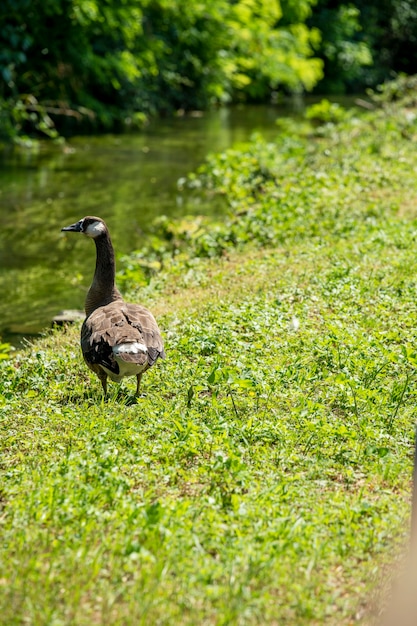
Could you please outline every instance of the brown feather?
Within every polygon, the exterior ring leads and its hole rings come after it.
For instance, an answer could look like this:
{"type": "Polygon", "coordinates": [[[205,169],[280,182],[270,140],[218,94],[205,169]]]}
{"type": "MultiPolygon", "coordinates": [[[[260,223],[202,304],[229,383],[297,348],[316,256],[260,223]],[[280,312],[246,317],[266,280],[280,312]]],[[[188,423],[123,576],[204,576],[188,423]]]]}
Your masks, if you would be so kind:
{"type": "Polygon", "coordinates": [[[143,343],[148,349],[148,354],[141,353],[135,354],[124,353],[120,355],[120,359],[140,365],[146,363],[151,366],[158,357],[164,358],[165,354],[162,339],[156,322],[151,312],[140,305],[126,303],[119,301],[97,308],[85,321],[82,328],[81,339],[82,352],[87,363],[96,363],[101,359],[108,359],[113,347],[123,344],[143,343]]]}

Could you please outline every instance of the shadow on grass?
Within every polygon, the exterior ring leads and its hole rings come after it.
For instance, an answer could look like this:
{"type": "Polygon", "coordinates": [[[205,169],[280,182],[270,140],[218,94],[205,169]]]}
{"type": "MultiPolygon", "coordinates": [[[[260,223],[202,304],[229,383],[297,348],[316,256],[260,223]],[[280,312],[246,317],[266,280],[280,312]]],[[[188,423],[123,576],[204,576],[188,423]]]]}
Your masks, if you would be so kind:
{"type": "Polygon", "coordinates": [[[100,387],[94,387],[83,390],[69,390],[65,393],[63,393],[59,399],[59,403],[63,405],[68,404],[73,404],[78,405],[86,403],[92,404],[113,403],[113,402],[127,406],[131,406],[139,403],[141,399],[146,398],[147,394],[143,393],[137,396],[127,389],[121,386],[109,391],[105,397],[100,387]]]}

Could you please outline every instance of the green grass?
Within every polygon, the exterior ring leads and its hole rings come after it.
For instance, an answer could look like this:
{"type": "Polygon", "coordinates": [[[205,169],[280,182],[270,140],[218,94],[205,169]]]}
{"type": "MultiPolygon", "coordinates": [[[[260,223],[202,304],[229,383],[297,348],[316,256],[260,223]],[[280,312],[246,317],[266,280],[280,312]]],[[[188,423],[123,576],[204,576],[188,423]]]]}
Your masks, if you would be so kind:
{"type": "Polygon", "coordinates": [[[133,403],[134,381],[112,386],[109,401],[102,401],[100,384],[83,365],[78,346],[79,327],[53,333],[11,359],[0,361],[1,463],[0,618],[4,624],[63,625],[277,625],[370,623],[380,590],[385,588],[408,533],[417,369],[416,278],[416,133],[411,119],[405,134],[401,118],[375,118],[369,121],[353,120],[341,128],[325,127],[319,135],[286,139],[272,147],[259,142],[214,160],[193,182],[221,191],[233,209],[224,225],[179,233],[172,249],[172,239],[148,252],[171,264],[139,292],[134,288],[135,272],[131,265],[119,277],[130,297],[152,307],[164,332],[168,356],[143,377],[143,397],[133,403]]]}

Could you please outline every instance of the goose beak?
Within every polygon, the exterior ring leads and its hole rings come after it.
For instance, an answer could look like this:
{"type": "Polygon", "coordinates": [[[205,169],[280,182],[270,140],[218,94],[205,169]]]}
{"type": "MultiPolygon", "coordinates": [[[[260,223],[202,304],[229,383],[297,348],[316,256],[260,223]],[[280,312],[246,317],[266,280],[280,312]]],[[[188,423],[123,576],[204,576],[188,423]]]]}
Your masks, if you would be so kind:
{"type": "Polygon", "coordinates": [[[79,221],[73,224],[62,228],[61,231],[80,232],[82,232],[82,220],[79,221]]]}

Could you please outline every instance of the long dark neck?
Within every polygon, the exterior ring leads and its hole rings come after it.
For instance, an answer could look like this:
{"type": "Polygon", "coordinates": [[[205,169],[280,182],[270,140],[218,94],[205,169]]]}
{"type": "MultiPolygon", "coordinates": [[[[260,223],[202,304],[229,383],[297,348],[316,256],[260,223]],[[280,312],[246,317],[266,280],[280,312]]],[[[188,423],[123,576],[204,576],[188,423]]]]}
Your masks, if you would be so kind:
{"type": "Polygon", "coordinates": [[[115,284],[115,266],[114,251],[109,234],[106,233],[94,239],[96,247],[96,265],[93,280],[85,300],[85,311],[87,316],[91,314],[96,308],[108,304],[113,301],[123,299],[115,284]]]}

